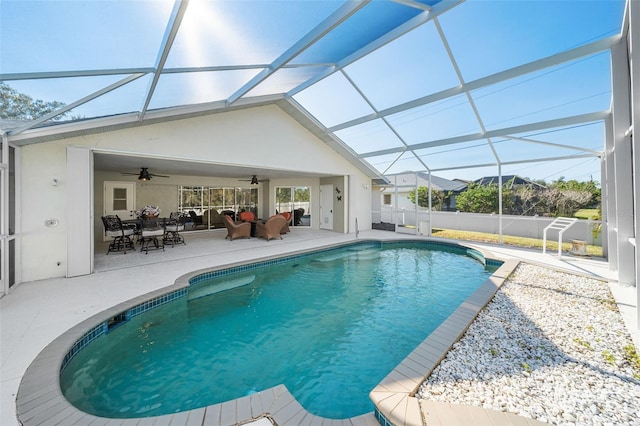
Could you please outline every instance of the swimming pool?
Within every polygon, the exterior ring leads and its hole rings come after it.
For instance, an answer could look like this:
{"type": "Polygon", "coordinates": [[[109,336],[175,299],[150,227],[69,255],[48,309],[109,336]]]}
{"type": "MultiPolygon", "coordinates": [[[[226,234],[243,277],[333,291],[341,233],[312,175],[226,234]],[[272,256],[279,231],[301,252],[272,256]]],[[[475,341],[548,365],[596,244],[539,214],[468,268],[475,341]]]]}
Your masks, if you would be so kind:
{"type": "Polygon", "coordinates": [[[373,409],[367,394],[380,380],[484,281],[490,273],[477,259],[483,258],[463,247],[429,243],[369,243],[341,248],[208,273],[192,278],[190,286],[151,304],[136,307],[127,314],[114,316],[106,325],[106,335],[69,353],[63,364],[61,383],[68,399],[84,411],[107,417],[140,417],[169,413],[213,404],[284,383],[307,410],[324,417],[337,418],[351,417],[373,409]],[[437,293],[433,283],[451,282],[445,295],[437,293]],[[270,281],[265,278],[268,269],[275,269],[276,279],[270,281]],[[317,271],[328,281],[321,283],[310,276],[317,271]],[[466,283],[461,279],[472,274],[477,278],[466,283]],[[287,348],[289,342],[306,345],[287,348]],[[386,305],[390,301],[400,302],[392,306],[386,305]],[[381,355],[391,355],[381,362],[381,355]],[[125,373],[124,366],[134,367],[125,373]]]}

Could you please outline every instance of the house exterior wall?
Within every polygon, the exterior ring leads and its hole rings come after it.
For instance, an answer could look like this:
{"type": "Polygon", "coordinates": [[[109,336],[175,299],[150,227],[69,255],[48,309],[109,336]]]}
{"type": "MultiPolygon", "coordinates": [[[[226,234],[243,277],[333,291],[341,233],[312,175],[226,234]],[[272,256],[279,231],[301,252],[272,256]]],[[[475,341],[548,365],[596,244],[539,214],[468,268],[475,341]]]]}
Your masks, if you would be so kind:
{"type": "Polygon", "coordinates": [[[397,194],[393,188],[384,190],[386,191],[380,194],[381,201],[381,205],[386,208],[393,207],[399,210],[403,210],[402,209],[415,211],[415,205],[409,198],[409,192],[415,192],[415,190],[410,190],[404,189],[398,191],[397,194]],[[384,205],[384,194],[391,194],[391,205],[384,205]]]}
{"type": "Polygon", "coordinates": [[[347,232],[352,233],[358,231],[370,230],[372,221],[372,192],[370,179],[361,179],[361,175],[352,174],[348,176],[348,181],[345,185],[350,189],[345,194],[346,200],[345,202],[348,207],[348,228],[347,232]],[[357,218],[357,227],[356,225],[357,218]]]}
{"type": "MultiPolygon", "coordinates": [[[[275,105],[266,106],[227,112],[139,127],[76,137],[55,141],[24,146],[21,155],[22,201],[22,281],[28,281],[65,276],[67,232],[81,232],[65,219],[74,213],[66,211],[65,179],[67,166],[66,149],[68,145],[85,147],[94,150],[144,156],[160,156],[195,162],[234,164],[315,173],[326,176],[335,175],[350,176],[354,186],[370,183],[370,179],[340,155],[318,139],[275,105]],[[52,228],[44,227],[45,219],[58,218],[59,226],[52,228]],[[59,182],[57,186],[51,185],[54,178],[59,182]]],[[[131,180],[122,176],[105,176],[97,173],[94,180],[94,219],[100,216],[102,200],[102,179],[131,180]]],[[[296,185],[312,185],[313,215],[318,216],[319,179],[295,180],[296,185]]],[[[357,191],[350,196],[360,211],[370,213],[370,196],[368,192],[357,191]]],[[[283,183],[273,181],[269,182],[269,199],[261,202],[273,203],[273,188],[283,183]]],[[[153,181],[144,185],[169,185],[186,178],[172,177],[172,182],[153,181]]],[[[370,220],[360,223],[361,228],[370,229],[370,220]]],[[[348,221],[353,223],[355,216],[349,216],[348,221]]],[[[197,182],[189,178],[189,185],[197,182]]],[[[317,221],[312,227],[318,229],[317,221]]]]}

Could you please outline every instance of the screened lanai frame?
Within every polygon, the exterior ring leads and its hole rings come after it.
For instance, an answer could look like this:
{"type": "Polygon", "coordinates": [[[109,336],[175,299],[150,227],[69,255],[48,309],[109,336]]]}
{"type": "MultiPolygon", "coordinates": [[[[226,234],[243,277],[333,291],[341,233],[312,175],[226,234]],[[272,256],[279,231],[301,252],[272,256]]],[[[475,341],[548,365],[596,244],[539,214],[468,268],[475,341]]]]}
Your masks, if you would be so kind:
{"type": "MultiPolygon", "coordinates": [[[[259,21],[274,47],[254,48],[244,57],[235,56],[221,47],[202,48],[204,53],[220,53],[221,59],[191,57],[183,51],[192,49],[187,42],[191,34],[223,36],[214,32],[206,32],[200,15],[234,18],[227,26],[256,23],[257,17],[224,1],[179,0],[162,9],[161,19],[152,26],[157,38],[163,30],[159,49],[153,55],[145,49],[146,64],[141,58],[131,62],[146,66],[94,69],[51,70],[14,70],[12,62],[30,62],[4,59],[0,79],[40,99],[48,98],[25,89],[40,88],[42,93],[52,93],[70,86],[83,86],[86,92],[66,100],[63,107],[8,131],[9,138],[17,143],[39,134],[53,134],[58,127],[87,119],[52,121],[64,114],[72,118],[94,106],[102,123],[143,121],[150,116],[178,114],[190,110],[213,110],[277,99],[283,99],[315,120],[324,132],[350,149],[379,175],[404,171],[448,170],[430,162],[428,149],[436,146],[455,145],[474,140],[485,142],[484,161],[470,166],[518,164],[518,159],[503,161],[494,146],[494,138],[508,138],[525,144],[549,146],[553,143],[529,137],[530,132],[585,123],[603,122],[609,104],[604,108],[511,126],[497,127],[486,123],[478,105],[488,95],[482,90],[525,76],[553,71],[604,55],[620,40],[620,34],[611,35],[473,79],[465,79],[460,63],[468,60],[459,58],[446,33],[448,15],[474,1],[361,1],[327,2],[285,2],[281,12],[298,13],[295,20],[305,22],[288,31],[259,21]],[[404,88],[406,101],[388,105],[371,91],[362,75],[380,52],[402,43],[409,38],[414,49],[424,43],[444,65],[430,65],[430,71],[444,76],[425,79],[425,85],[437,90],[416,98],[411,86],[404,88]],[[403,116],[457,98],[463,102],[466,116],[471,119],[471,131],[447,137],[426,135],[416,139],[414,130],[402,124],[403,116]],[[347,118],[333,124],[308,98],[337,76],[359,99],[354,107],[342,92],[340,103],[350,103],[347,118]],[[365,149],[345,133],[372,122],[378,122],[386,141],[380,149],[365,149]],[[198,97],[188,96],[181,102],[175,100],[176,88],[207,85],[216,86],[207,97],[198,89],[198,97]],[[136,101],[118,112],[110,109],[117,93],[136,101]],[[383,156],[390,157],[382,162],[371,161],[383,156]],[[167,26],[159,25],[164,18],[167,26]]],[[[538,161],[578,158],[585,155],[602,155],[602,145],[586,153],[570,143],[556,143],[556,148],[574,151],[560,156],[537,157],[538,161]]],[[[257,45],[259,41],[249,36],[231,45],[257,45]]],[[[263,11],[272,2],[243,2],[263,11]]],[[[95,50],[103,50],[108,46],[103,40],[95,50]]],[[[131,43],[142,44],[139,34],[131,43]]],[[[334,101],[329,110],[341,109],[334,101]]],[[[530,156],[520,159],[529,162],[537,158],[530,156]]],[[[284,23],[292,25],[293,19],[283,18],[284,23]]],[[[103,58],[97,65],[111,61],[103,58]]],[[[21,18],[37,19],[38,15],[21,18]]],[[[610,97],[610,90],[602,96],[610,97]]]]}
{"type": "MultiPolygon", "coordinates": [[[[514,38],[519,47],[503,52],[500,62],[486,56],[498,41],[482,38],[483,31],[495,23],[489,14],[483,19],[468,19],[483,9],[511,8],[514,2],[440,1],[354,1],[288,2],[250,1],[239,2],[183,0],[171,3],[157,1],[103,2],[104,11],[90,8],[101,2],[24,2],[8,0],[2,3],[0,80],[37,99],[62,100],[66,105],[40,118],[3,127],[4,141],[16,146],[63,138],[67,135],[138,124],[277,101],[311,120],[324,136],[324,141],[350,155],[372,179],[383,181],[383,175],[413,170],[442,174],[455,170],[493,170],[492,175],[520,165],[560,163],[592,159],[599,167],[604,149],[605,124],[610,116],[611,48],[621,45],[624,1],[603,2],[596,7],[617,9],[614,13],[594,9],[603,27],[580,28],[580,21],[596,2],[551,2],[528,12],[539,17],[527,26],[517,24],[520,16],[510,16],[513,24],[503,30],[502,38],[514,38]],[[607,87],[582,95],[574,94],[538,109],[521,109],[514,117],[500,118],[486,100],[563,73],[580,68],[599,70],[595,79],[607,87]],[[386,55],[398,45],[405,47],[414,59],[424,50],[430,54],[416,65],[430,64],[429,75],[403,74],[401,66],[394,68],[386,55]],[[452,133],[421,134],[422,129],[447,129],[448,110],[466,118],[462,125],[451,124],[452,133]],[[187,35],[214,41],[201,55],[185,56],[199,45],[188,42],[187,35]],[[461,54],[460,45],[466,38],[484,46],[483,55],[473,52],[461,54]],[[519,156],[501,148],[508,144],[535,147],[531,153],[519,156]],[[551,51],[529,46],[539,37],[555,37],[551,51]],[[334,99],[323,111],[318,104],[318,92],[333,93],[334,99]],[[596,129],[585,143],[574,141],[585,127],[596,129]],[[50,29],[45,32],[26,30],[36,21],[47,22],[50,29]],[[392,96],[383,97],[371,90],[383,86],[392,86],[392,96]],[[192,85],[198,88],[182,99],[178,90],[192,85]],[[81,38],[90,38],[90,48],[81,49],[81,38]],[[461,16],[468,18],[464,26],[455,21],[461,16]],[[427,120],[417,124],[415,116],[427,120]]],[[[583,86],[590,86],[591,80],[575,78],[583,86]]]]}

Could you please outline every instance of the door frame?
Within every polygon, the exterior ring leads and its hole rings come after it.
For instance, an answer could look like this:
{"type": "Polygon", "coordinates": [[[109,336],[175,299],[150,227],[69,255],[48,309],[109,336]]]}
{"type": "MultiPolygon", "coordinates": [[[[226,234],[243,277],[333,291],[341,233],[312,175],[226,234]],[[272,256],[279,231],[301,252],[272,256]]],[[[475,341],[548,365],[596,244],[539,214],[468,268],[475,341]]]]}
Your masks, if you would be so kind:
{"type": "MultiPolygon", "coordinates": [[[[119,217],[123,220],[133,219],[136,203],[136,183],[127,181],[103,181],[103,208],[102,215],[113,214],[113,211],[107,211],[107,206],[112,205],[113,199],[113,192],[108,190],[108,186],[115,187],[128,187],[127,194],[131,196],[127,198],[127,207],[125,210],[129,211],[129,216],[125,217],[121,215],[119,217]]],[[[102,237],[102,241],[106,241],[110,239],[103,232],[102,237]]]]}
{"type": "Polygon", "coordinates": [[[127,209],[126,209],[129,213],[129,217],[119,216],[123,220],[128,220],[134,218],[133,212],[135,211],[136,199],[136,183],[127,181],[103,181],[103,215],[112,214],[112,212],[107,210],[107,206],[112,204],[108,203],[113,200],[112,193],[106,190],[108,185],[117,186],[125,186],[129,188],[129,190],[126,192],[132,196],[127,198],[127,209]]]}
{"type": "Polygon", "coordinates": [[[320,221],[319,228],[321,229],[334,230],[334,205],[333,200],[334,184],[320,184],[320,204],[319,208],[320,214],[320,221]],[[329,222],[325,225],[325,215],[324,213],[327,208],[329,208],[329,222]],[[331,204],[328,206],[325,204],[327,203],[331,204]]]}
{"type": "Polygon", "coordinates": [[[20,248],[21,236],[20,193],[20,147],[9,143],[7,135],[3,134],[0,139],[1,148],[0,163],[0,297],[8,294],[10,289],[21,283],[21,266],[20,248]],[[10,184],[10,174],[14,175],[13,189],[10,184]],[[11,215],[14,219],[14,229],[10,229],[11,215]],[[10,195],[12,188],[14,196],[13,203],[10,195]],[[13,150],[13,162],[9,159],[13,150]]]}

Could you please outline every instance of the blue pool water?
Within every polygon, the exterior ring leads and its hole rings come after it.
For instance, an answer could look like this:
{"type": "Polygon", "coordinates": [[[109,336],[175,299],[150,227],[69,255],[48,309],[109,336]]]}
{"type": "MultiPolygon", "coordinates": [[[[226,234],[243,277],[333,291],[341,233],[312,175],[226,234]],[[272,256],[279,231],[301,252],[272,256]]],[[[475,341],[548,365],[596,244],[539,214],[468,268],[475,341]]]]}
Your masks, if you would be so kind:
{"type": "Polygon", "coordinates": [[[237,398],[284,383],[305,409],[319,416],[331,418],[348,418],[374,410],[367,393],[485,281],[491,272],[475,259],[445,250],[429,250],[417,242],[386,246],[368,244],[324,252],[283,263],[198,282],[190,286],[187,295],[133,318],[100,337],[76,354],[61,372],[61,387],[66,398],[79,409],[98,416],[124,418],[153,416],[188,410],[237,398]]]}

